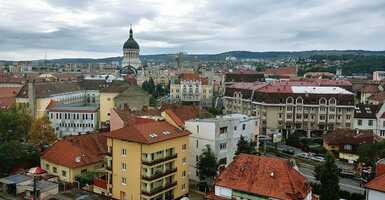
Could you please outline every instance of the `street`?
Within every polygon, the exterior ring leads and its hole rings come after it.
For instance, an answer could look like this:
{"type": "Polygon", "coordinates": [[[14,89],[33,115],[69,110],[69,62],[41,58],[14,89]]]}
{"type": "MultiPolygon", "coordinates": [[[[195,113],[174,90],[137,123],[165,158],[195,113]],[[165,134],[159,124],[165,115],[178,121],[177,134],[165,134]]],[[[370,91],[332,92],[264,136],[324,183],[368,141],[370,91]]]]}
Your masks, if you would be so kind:
{"type": "MultiPolygon", "coordinates": [[[[352,179],[339,177],[339,181],[340,189],[346,191],[353,193],[357,193],[364,194],[364,188],[360,187],[360,181],[352,179]]],[[[308,164],[302,163],[297,163],[297,165],[299,169],[308,180],[312,182],[315,182],[320,183],[315,179],[314,172],[314,166],[308,164]]]]}

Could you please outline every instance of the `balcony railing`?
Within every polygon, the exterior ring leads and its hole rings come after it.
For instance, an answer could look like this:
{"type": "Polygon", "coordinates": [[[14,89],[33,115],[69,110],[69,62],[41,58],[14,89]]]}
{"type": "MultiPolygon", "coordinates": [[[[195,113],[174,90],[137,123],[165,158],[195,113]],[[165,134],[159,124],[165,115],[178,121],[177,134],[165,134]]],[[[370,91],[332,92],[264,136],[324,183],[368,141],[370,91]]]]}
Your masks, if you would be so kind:
{"type": "Polygon", "coordinates": [[[173,154],[171,154],[164,157],[152,160],[146,160],[142,159],[142,164],[151,166],[152,165],[158,164],[162,162],[163,162],[177,158],[177,154],[175,153],[173,154]]]}
{"type": "Polygon", "coordinates": [[[176,186],[177,184],[177,183],[175,180],[174,182],[170,182],[165,184],[162,186],[150,189],[151,190],[142,190],[142,194],[148,196],[152,196],[156,194],[160,193],[164,191],[172,188],[176,186]]]}
{"type": "Polygon", "coordinates": [[[147,181],[152,181],[156,179],[160,178],[164,176],[166,176],[170,174],[175,173],[177,170],[177,168],[170,168],[172,169],[168,169],[162,172],[157,172],[154,174],[149,176],[143,175],[142,178],[143,179],[147,181]]]}

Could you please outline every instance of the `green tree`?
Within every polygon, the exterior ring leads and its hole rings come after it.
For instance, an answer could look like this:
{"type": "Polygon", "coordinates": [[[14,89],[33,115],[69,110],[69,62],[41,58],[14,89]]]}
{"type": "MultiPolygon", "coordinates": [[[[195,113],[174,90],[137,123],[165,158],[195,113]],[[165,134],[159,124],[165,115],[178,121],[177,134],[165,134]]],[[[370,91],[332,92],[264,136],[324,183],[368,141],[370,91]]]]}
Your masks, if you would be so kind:
{"type": "Polygon", "coordinates": [[[27,136],[27,134],[31,126],[31,121],[32,121],[30,116],[27,111],[19,108],[13,107],[11,109],[7,110],[0,110],[0,142],[21,141],[25,140],[27,136]]]}
{"type": "Polygon", "coordinates": [[[0,146],[0,177],[7,176],[13,169],[20,168],[28,168],[36,166],[39,164],[40,154],[38,150],[34,147],[33,146],[15,141],[10,142],[1,143],[0,146]]]}
{"type": "Polygon", "coordinates": [[[372,166],[374,166],[378,159],[385,157],[385,141],[380,141],[380,142],[373,144],[364,144],[360,145],[358,149],[358,153],[359,157],[358,162],[362,162],[368,164],[372,166]]]}
{"type": "Polygon", "coordinates": [[[322,165],[320,164],[319,164],[315,166],[314,173],[316,180],[318,180],[319,182],[321,174],[321,169],[322,165]]]}
{"type": "Polygon", "coordinates": [[[241,135],[240,139],[238,141],[237,145],[237,149],[235,153],[235,155],[238,155],[242,153],[249,154],[255,154],[256,152],[256,143],[253,141],[248,141],[241,135]]]}
{"type": "Polygon", "coordinates": [[[214,179],[217,174],[217,168],[218,166],[217,159],[214,153],[209,145],[206,145],[206,146],[201,155],[199,156],[197,164],[198,175],[200,180],[207,183],[208,185],[212,185],[214,179]]]}
{"type": "Polygon", "coordinates": [[[338,169],[336,163],[335,165],[335,160],[333,156],[329,151],[326,156],[325,162],[322,164],[321,168],[320,179],[321,185],[320,200],[339,200],[339,193],[340,191],[339,184],[338,169]]]}
{"type": "Polygon", "coordinates": [[[57,140],[56,136],[54,132],[54,130],[47,116],[44,116],[40,118],[33,121],[31,128],[31,130],[28,137],[28,142],[31,144],[39,146],[47,145],[51,144],[57,140]]]}
{"type": "Polygon", "coordinates": [[[96,178],[97,173],[95,172],[84,172],[74,178],[78,181],[79,181],[80,185],[80,187],[84,187],[85,185],[89,185],[93,184],[93,180],[95,176],[96,178]]]}

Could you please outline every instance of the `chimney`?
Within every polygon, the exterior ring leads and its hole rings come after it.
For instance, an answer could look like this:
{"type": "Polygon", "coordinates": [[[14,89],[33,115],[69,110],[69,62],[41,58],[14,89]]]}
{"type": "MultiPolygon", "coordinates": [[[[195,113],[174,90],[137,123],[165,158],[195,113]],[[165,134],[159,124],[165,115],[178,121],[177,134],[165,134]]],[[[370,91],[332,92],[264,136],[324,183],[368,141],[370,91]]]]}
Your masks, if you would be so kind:
{"type": "Polygon", "coordinates": [[[36,101],[35,84],[35,80],[31,80],[33,81],[28,81],[28,98],[29,106],[31,113],[32,118],[34,119],[36,116],[36,101]]]}
{"type": "Polygon", "coordinates": [[[380,159],[382,160],[377,161],[376,166],[376,170],[375,168],[376,172],[376,177],[380,176],[384,174],[385,174],[385,159],[380,159]]]}

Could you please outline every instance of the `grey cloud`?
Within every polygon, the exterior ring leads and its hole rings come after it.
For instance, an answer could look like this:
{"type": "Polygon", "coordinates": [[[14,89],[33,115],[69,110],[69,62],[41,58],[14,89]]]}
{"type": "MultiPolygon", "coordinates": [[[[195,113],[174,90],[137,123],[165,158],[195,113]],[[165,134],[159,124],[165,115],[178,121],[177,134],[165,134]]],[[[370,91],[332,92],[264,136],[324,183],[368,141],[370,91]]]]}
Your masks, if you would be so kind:
{"type": "Polygon", "coordinates": [[[0,18],[0,51],[11,50],[16,51],[25,48],[40,50],[46,48],[67,51],[77,51],[94,52],[109,52],[117,55],[121,55],[121,46],[128,36],[128,28],[130,23],[134,24],[135,37],[141,45],[143,54],[164,53],[172,53],[178,51],[184,51],[197,53],[216,52],[231,50],[247,50],[260,51],[283,50],[338,49],[359,49],[378,50],[383,49],[385,29],[385,1],[371,0],[362,1],[358,0],[343,1],[337,0],[224,0],[194,1],[193,9],[182,16],[173,14],[184,2],[182,0],[167,12],[160,9],[161,3],[150,3],[146,1],[119,1],[87,0],[83,1],[67,0],[45,0],[51,7],[62,9],[71,14],[91,13],[94,17],[79,23],[68,20],[65,12],[60,15],[55,15],[54,11],[34,9],[27,20],[28,24],[22,21],[23,17],[17,15],[18,11],[28,12],[28,7],[13,7],[12,13],[6,18],[0,18]],[[53,27],[53,31],[44,32],[39,30],[45,27],[53,27]],[[168,44],[164,47],[159,47],[153,43],[168,44]],[[29,24],[35,24],[30,29],[29,24]]]}

